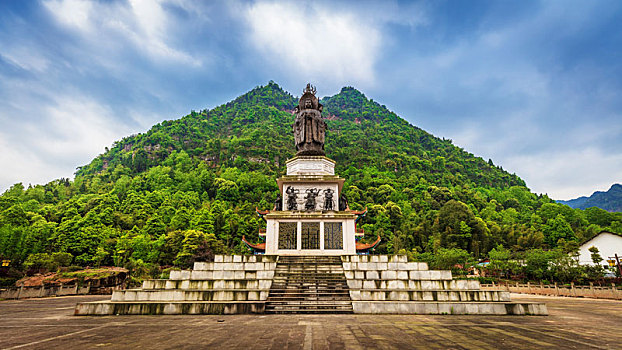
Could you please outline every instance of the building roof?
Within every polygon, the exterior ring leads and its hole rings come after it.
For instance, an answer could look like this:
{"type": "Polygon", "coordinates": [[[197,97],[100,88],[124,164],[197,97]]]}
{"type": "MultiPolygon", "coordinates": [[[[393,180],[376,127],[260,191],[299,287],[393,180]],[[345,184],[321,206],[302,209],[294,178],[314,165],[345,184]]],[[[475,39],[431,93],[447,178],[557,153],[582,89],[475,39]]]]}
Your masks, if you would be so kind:
{"type": "Polygon", "coordinates": [[[381,240],[380,235],[378,235],[376,241],[372,243],[366,244],[358,242],[356,242],[356,251],[359,252],[367,252],[376,248],[377,245],[379,244],[381,240]]]}
{"type": "Polygon", "coordinates": [[[596,235],[588,240],[581,244],[581,248],[582,247],[586,245],[591,246],[590,243],[592,242],[602,235],[607,236],[614,236],[611,238],[615,239],[619,239],[622,243],[622,236],[618,235],[618,234],[607,231],[602,231],[596,235]]]}
{"type": "Polygon", "coordinates": [[[622,256],[622,236],[609,232],[603,231],[581,245],[578,252],[578,259],[580,264],[593,264],[591,253],[589,249],[593,246],[597,248],[601,257],[605,260],[608,260],[616,255],[622,256]]]}

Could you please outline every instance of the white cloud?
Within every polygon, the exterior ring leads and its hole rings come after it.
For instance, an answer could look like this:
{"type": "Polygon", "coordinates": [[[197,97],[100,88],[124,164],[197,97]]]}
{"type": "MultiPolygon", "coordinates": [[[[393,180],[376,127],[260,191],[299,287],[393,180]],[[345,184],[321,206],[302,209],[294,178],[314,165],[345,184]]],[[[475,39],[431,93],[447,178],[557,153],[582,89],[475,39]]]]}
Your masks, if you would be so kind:
{"type": "Polygon", "coordinates": [[[320,79],[343,82],[352,81],[370,85],[375,81],[374,65],[378,57],[381,44],[381,33],[376,24],[363,21],[350,12],[333,12],[326,8],[307,3],[283,3],[259,2],[251,5],[246,9],[245,16],[251,31],[249,39],[253,47],[265,56],[269,62],[303,78],[312,78],[316,81],[320,79]]]}
{"type": "Polygon", "coordinates": [[[0,56],[12,64],[25,70],[37,73],[45,72],[49,65],[49,61],[38,52],[34,52],[26,46],[12,43],[7,43],[3,40],[0,40],[3,44],[3,52],[0,52],[0,56]]]}
{"type": "Polygon", "coordinates": [[[26,184],[46,183],[55,178],[64,177],[71,178],[77,165],[83,165],[104,151],[104,146],[110,146],[114,141],[135,131],[136,126],[131,127],[115,119],[114,114],[109,108],[83,96],[72,95],[56,97],[54,102],[41,107],[38,119],[24,119],[20,117],[32,112],[24,105],[21,110],[7,109],[0,111],[1,116],[13,116],[13,120],[4,120],[0,136],[0,164],[11,171],[0,171],[0,190],[5,189],[14,183],[21,182],[26,184]]]}
{"type": "Polygon", "coordinates": [[[553,199],[571,199],[583,195],[588,196],[598,190],[606,190],[614,183],[622,183],[622,154],[607,154],[596,148],[587,148],[582,150],[573,150],[554,152],[545,152],[529,155],[517,155],[510,157],[506,162],[508,168],[521,170],[520,176],[524,178],[530,188],[537,193],[547,193],[553,199]]]}
{"type": "Polygon", "coordinates": [[[57,20],[67,26],[73,26],[82,31],[90,31],[92,30],[90,17],[93,10],[94,3],[90,1],[78,0],[49,0],[42,3],[46,8],[53,13],[57,20]]]}
{"type": "Polygon", "coordinates": [[[127,4],[112,2],[93,2],[85,0],[48,0],[43,3],[45,7],[59,23],[76,30],[93,46],[99,48],[99,54],[106,56],[113,54],[109,50],[115,50],[118,42],[128,41],[131,45],[136,47],[138,52],[145,54],[156,62],[169,62],[186,64],[195,67],[199,67],[203,64],[202,60],[176,47],[184,45],[175,41],[176,37],[168,34],[181,24],[162,8],[169,2],[164,0],[153,1],[145,0],[132,0],[127,4]]]}

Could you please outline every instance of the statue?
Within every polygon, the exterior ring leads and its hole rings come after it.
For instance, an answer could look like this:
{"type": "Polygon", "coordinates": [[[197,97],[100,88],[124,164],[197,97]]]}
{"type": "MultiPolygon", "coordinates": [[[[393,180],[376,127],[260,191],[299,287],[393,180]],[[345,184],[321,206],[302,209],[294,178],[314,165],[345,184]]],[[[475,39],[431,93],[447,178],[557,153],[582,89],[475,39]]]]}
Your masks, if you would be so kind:
{"type": "Polygon", "coordinates": [[[333,207],[333,198],[334,190],[333,190],[329,188],[324,190],[325,196],[324,206],[324,210],[334,210],[333,207]]]}
{"type": "Polygon", "coordinates": [[[313,188],[312,189],[308,189],[305,191],[307,194],[305,197],[305,210],[309,211],[314,210],[315,210],[316,206],[316,198],[320,191],[320,190],[313,188]]]}
{"type": "Polygon", "coordinates": [[[291,186],[288,186],[286,190],[287,198],[287,210],[298,210],[297,197],[297,193],[299,193],[299,189],[295,189],[291,186]]]}
{"type": "Polygon", "coordinates": [[[282,201],[282,197],[278,195],[274,203],[274,211],[281,211],[283,210],[282,201]]]}
{"type": "Polygon", "coordinates": [[[299,101],[299,105],[295,107],[296,118],[293,127],[297,152],[296,156],[303,156],[307,155],[314,156],[325,156],[324,145],[325,139],[326,123],[323,119],[321,114],[323,106],[319,102],[318,98],[315,95],[317,89],[308,83],[299,101]]]}
{"type": "Polygon", "coordinates": [[[348,202],[347,198],[345,194],[342,194],[339,199],[339,205],[338,203],[339,209],[339,211],[344,211],[348,209],[348,202]]]}

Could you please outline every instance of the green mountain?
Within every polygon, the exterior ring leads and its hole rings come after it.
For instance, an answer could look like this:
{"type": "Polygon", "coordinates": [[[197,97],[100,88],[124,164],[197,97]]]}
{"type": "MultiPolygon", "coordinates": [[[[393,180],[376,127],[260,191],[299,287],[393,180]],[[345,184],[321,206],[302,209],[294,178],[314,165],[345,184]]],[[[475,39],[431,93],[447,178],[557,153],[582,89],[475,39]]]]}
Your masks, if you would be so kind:
{"type": "Polygon", "coordinates": [[[583,196],[578,198],[564,201],[565,200],[558,200],[557,203],[565,204],[573,208],[584,209],[592,207],[597,207],[612,212],[622,212],[622,184],[615,184],[607,191],[597,191],[588,197],[583,196]]]}
{"type": "MultiPolygon", "coordinates": [[[[0,256],[34,267],[50,252],[69,252],[74,264],[126,266],[141,263],[186,265],[198,254],[247,251],[241,242],[242,234],[255,242],[264,222],[254,213],[255,207],[270,209],[278,193],[275,178],[285,172],[284,162],[295,154],[292,130],[296,98],[271,81],[213,110],[194,111],[178,120],[163,121],[144,133],[124,138],[76,172],[75,180],[62,179],[27,188],[18,183],[0,196],[0,256]]],[[[354,88],[345,87],[337,95],[321,99],[328,124],[326,154],[337,162],[336,172],[346,179],[344,190],[353,209],[369,208],[369,213],[362,223],[368,240],[380,234],[382,242],[377,251],[384,253],[403,251],[433,252],[441,248],[462,248],[481,258],[499,243],[514,250],[553,247],[565,241],[586,239],[603,229],[622,233],[622,215],[595,208],[576,210],[529,191],[519,177],[452,144],[451,140],[440,139],[410,124],[354,88]]]]}

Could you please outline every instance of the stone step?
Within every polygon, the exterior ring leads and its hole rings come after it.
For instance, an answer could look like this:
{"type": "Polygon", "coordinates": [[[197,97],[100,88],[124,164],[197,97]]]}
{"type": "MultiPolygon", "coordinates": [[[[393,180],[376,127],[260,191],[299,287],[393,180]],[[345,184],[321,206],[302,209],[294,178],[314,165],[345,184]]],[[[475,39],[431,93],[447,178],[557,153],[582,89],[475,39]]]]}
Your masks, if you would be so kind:
{"type": "Polygon", "coordinates": [[[335,262],[327,261],[314,261],[308,260],[306,261],[300,260],[296,261],[279,261],[278,265],[284,264],[295,267],[306,266],[327,266],[325,267],[336,266],[343,267],[343,263],[339,261],[333,261],[335,262]]]}
{"type": "Polygon", "coordinates": [[[214,255],[214,262],[272,262],[277,262],[279,257],[275,255],[214,255]]]}
{"type": "Polygon", "coordinates": [[[192,271],[206,271],[229,270],[253,271],[270,270],[274,270],[277,264],[276,262],[195,262],[192,271]]]}
{"type": "Polygon", "coordinates": [[[362,271],[357,273],[357,271],[349,271],[345,270],[344,275],[349,279],[362,279],[366,280],[375,279],[389,280],[393,279],[414,280],[452,280],[451,271],[432,270],[402,271],[385,270],[379,271],[374,270],[372,271],[362,271]]]}
{"type": "Polygon", "coordinates": [[[480,286],[479,281],[475,280],[392,280],[385,281],[381,280],[372,280],[368,281],[357,279],[352,279],[347,281],[348,287],[352,289],[388,289],[392,290],[396,289],[415,290],[479,290],[480,286]]]}
{"type": "Polygon", "coordinates": [[[344,294],[350,291],[346,288],[314,288],[284,287],[280,287],[282,288],[270,289],[270,292],[278,294],[283,293],[304,293],[313,294],[320,293],[331,294],[335,293],[344,294]]]}
{"type": "Polygon", "coordinates": [[[88,315],[165,315],[188,314],[261,314],[265,312],[265,301],[201,301],[179,302],[150,302],[146,301],[134,302],[122,302],[102,301],[100,302],[90,302],[78,303],[74,312],[75,316],[88,315]]]}
{"type": "Polygon", "coordinates": [[[349,290],[345,289],[346,290],[311,290],[289,289],[270,289],[270,295],[349,295],[349,290]]]}
{"type": "Polygon", "coordinates": [[[140,301],[239,301],[262,300],[266,300],[269,294],[269,290],[178,290],[141,290],[123,290],[113,291],[111,301],[116,302],[131,301],[129,302],[140,301]]]}
{"type": "Polygon", "coordinates": [[[283,276],[275,276],[273,281],[285,282],[289,281],[293,282],[310,281],[315,281],[336,282],[346,284],[348,280],[340,276],[318,276],[310,274],[311,275],[283,276]]]}
{"type": "Polygon", "coordinates": [[[336,261],[340,262],[342,261],[341,256],[319,256],[297,255],[299,256],[293,255],[282,255],[284,256],[279,256],[279,262],[285,262],[298,260],[321,261],[336,261]]]}
{"type": "Polygon", "coordinates": [[[295,261],[285,262],[281,261],[276,265],[278,266],[282,266],[301,267],[308,266],[313,267],[311,266],[336,267],[343,267],[343,263],[339,261],[331,262],[308,261],[295,261]]]}
{"type": "Polygon", "coordinates": [[[285,305],[271,306],[267,302],[265,308],[266,313],[270,313],[270,311],[286,311],[290,313],[294,313],[298,312],[302,313],[305,309],[306,311],[315,310],[323,310],[324,313],[328,313],[333,312],[338,313],[338,311],[348,311],[352,312],[354,309],[352,305],[285,305]]]}
{"type": "Polygon", "coordinates": [[[275,278],[272,282],[276,284],[283,283],[290,283],[294,284],[301,283],[325,283],[342,284],[347,285],[347,279],[338,279],[320,278],[316,278],[309,276],[310,277],[292,278],[275,278]]]}
{"type": "Polygon", "coordinates": [[[305,271],[307,272],[301,271],[277,271],[273,277],[274,278],[281,277],[279,278],[288,277],[304,277],[325,278],[338,278],[345,279],[344,272],[327,272],[305,271]]]}
{"type": "Polygon", "coordinates": [[[425,301],[352,301],[353,309],[355,313],[370,314],[464,314],[490,315],[549,315],[545,304],[536,303],[502,302],[447,302],[425,301]]]}
{"type": "Polygon", "coordinates": [[[393,262],[358,262],[360,263],[343,262],[342,266],[344,270],[359,271],[366,271],[370,270],[383,271],[387,270],[398,271],[427,271],[428,267],[427,263],[419,262],[405,262],[401,263],[393,262]]]}
{"type": "Polygon", "coordinates": [[[337,289],[342,290],[348,290],[347,285],[343,284],[335,284],[321,283],[299,283],[279,284],[273,285],[274,289],[309,289],[316,290],[320,289],[325,290],[333,290],[337,289]]]}
{"type": "Polygon", "coordinates": [[[354,313],[352,308],[346,309],[337,309],[329,308],[331,309],[308,308],[282,308],[280,309],[265,309],[265,314],[350,314],[354,313]]]}
{"type": "Polygon", "coordinates": [[[343,262],[385,262],[406,263],[407,261],[407,255],[345,255],[340,257],[343,262]]]}
{"type": "Polygon", "coordinates": [[[189,289],[200,290],[225,289],[260,289],[258,290],[270,289],[272,283],[272,279],[255,279],[233,280],[226,280],[222,279],[220,280],[144,280],[142,287],[145,289],[180,289],[185,290],[189,289]]]}
{"type": "MultiPolygon", "coordinates": [[[[295,300],[289,301],[285,300],[281,300],[280,302],[274,303],[274,305],[286,303],[298,304],[302,305],[311,304],[315,303],[315,301],[295,300]]],[[[324,304],[330,304],[332,303],[342,305],[349,305],[351,304],[351,300],[347,299],[349,300],[327,301],[320,301],[317,305],[324,304]]]]}
{"type": "Polygon", "coordinates": [[[510,301],[510,296],[509,292],[503,291],[483,291],[479,290],[465,291],[405,291],[395,290],[391,291],[385,290],[350,290],[350,296],[353,301],[381,301],[385,300],[390,301],[496,301],[510,301]]]}
{"type": "Polygon", "coordinates": [[[224,279],[273,279],[275,272],[274,270],[247,271],[241,270],[224,270],[204,271],[182,270],[171,270],[169,277],[170,280],[201,280],[224,279]]]}
{"type": "Polygon", "coordinates": [[[320,302],[337,301],[345,301],[349,303],[351,302],[350,297],[346,295],[342,296],[322,296],[320,297],[314,296],[282,297],[271,296],[265,300],[271,304],[269,305],[274,305],[279,302],[289,302],[306,301],[314,303],[320,302]]]}
{"type": "Polygon", "coordinates": [[[343,274],[344,272],[345,271],[341,268],[339,267],[335,267],[330,269],[320,268],[315,269],[309,268],[279,268],[275,269],[275,274],[285,273],[289,273],[293,274],[298,273],[311,273],[309,272],[315,273],[332,274],[330,273],[337,274],[343,274]]]}

